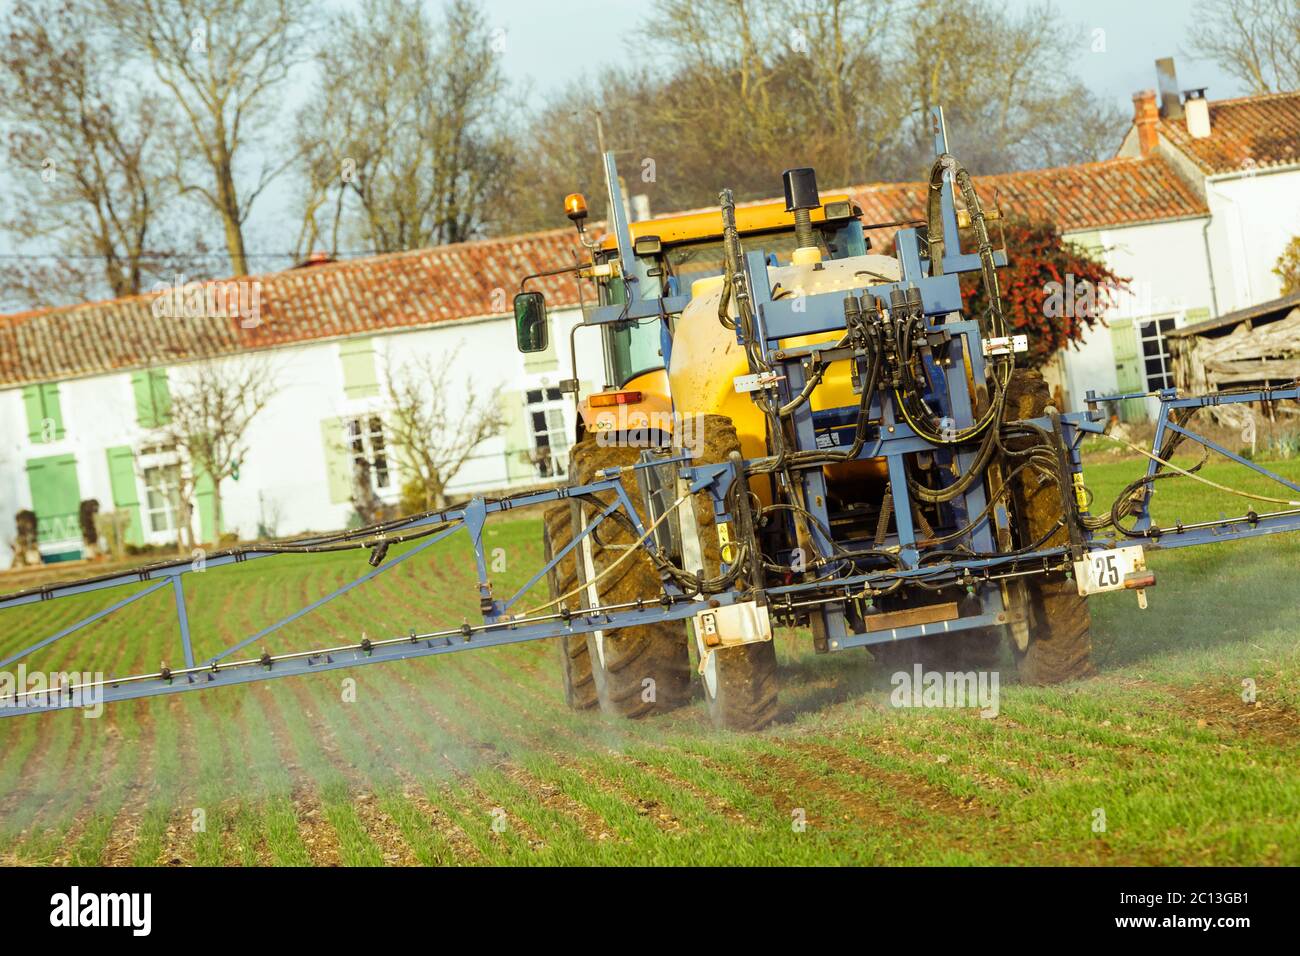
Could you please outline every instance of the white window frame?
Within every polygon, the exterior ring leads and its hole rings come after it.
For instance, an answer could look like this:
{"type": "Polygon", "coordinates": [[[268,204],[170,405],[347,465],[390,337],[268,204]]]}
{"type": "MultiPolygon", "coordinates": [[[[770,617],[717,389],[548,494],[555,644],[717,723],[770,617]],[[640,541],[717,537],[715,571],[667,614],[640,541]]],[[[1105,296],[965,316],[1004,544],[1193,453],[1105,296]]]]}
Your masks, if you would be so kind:
{"type": "Polygon", "coordinates": [[[174,460],[168,461],[159,457],[147,463],[141,462],[140,479],[143,491],[142,523],[146,526],[148,534],[170,537],[175,535],[181,510],[180,489],[185,479],[179,462],[174,460]],[[164,484],[159,491],[164,500],[163,507],[154,509],[151,497],[156,487],[150,483],[151,473],[168,472],[174,473],[175,484],[169,487],[164,484]],[[156,527],[154,519],[155,515],[163,515],[166,519],[164,528],[156,527]]]}
{"type": "Polygon", "coordinates": [[[531,458],[539,478],[558,479],[566,477],[568,471],[570,446],[568,424],[564,396],[556,386],[544,384],[524,391],[525,417],[531,450],[531,458]],[[536,414],[543,415],[545,428],[539,428],[534,420],[536,414]],[[530,400],[533,394],[540,396],[536,401],[530,400]]]}
{"type": "Polygon", "coordinates": [[[394,470],[387,427],[382,414],[377,411],[367,410],[344,416],[343,442],[351,470],[349,479],[355,483],[358,462],[363,459],[369,464],[368,472],[372,492],[380,498],[389,497],[401,491],[394,470]],[[375,447],[376,434],[379,439],[378,456],[375,447]],[[359,432],[353,429],[359,425],[365,429],[359,432]],[[362,446],[360,450],[356,448],[358,441],[362,446]],[[382,468],[379,461],[382,457],[382,468]]]}
{"type": "Polygon", "coordinates": [[[1135,329],[1142,374],[1148,391],[1158,391],[1164,388],[1174,387],[1172,357],[1166,337],[1167,333],[1180,325],[1177,313],[1166,313],[1135,319],[1135,329]],[[1155,382],[1147,367],[1148,359],[1160,359],[1162,369],[1159,382],[1155,382]],[[1147,343],[1158,343],[1157,355],[1148,355],[1147,343]],[[1155,334],[1147,335],[1146,326],[1154,326],[1155,334]],[[1163,323],[1168,323],[1168,328],[1160,329],[1163,323]]]}

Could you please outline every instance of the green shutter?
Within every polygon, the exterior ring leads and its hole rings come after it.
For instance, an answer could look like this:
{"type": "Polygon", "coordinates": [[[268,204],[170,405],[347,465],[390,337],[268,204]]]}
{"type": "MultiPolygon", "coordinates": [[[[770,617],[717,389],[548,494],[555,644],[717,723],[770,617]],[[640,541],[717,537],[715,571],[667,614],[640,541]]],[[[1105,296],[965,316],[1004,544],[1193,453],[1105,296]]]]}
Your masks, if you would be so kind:
{"type": "Polygon", "coordinates": [[[165,425],[171,422],[171,399],[168,378],[166,370],[150,370],[149,375],[150,390],[154,410],[155,420],[158,425],[165,425]]]}
{"type": "Polygon", "coordinates": [[[151,369],[133,372],[131,376],[132,385],[135,398],[138,424],[146,428],[155,428],[167,424],[170,420],[171,400],[166,370],[151,369]]]}
{"type": "Polygon", "coordinates": [[[342,419],[332,418],[321,422],[322,437],[330,501],[334,504],[351,502],[352,494],[351,456],[344,444],[344,424],[342,419]]]}
{"type": "Polygon", "coordinates": [[[65,433],[61,410],[59,387],[57,383],[46,383],[24,387],[23,394],[29,440],[34,443],[43,443],[64,438],[65,433]],[[50,427],[45,426],[48,420],[50,427]]]}
{"type": "Polygon", "coordinates": [[[499,406],[504,424],[502,432],[505,441],[506,477],[508,481],[536,475],[536,471],[528,458],[528,452],[533,448],[526,419],[525,396],[520,392],[502,392],[499,397],[499,406]]]}
{"type": "Polygon", "coordinates": [[[107,449],[110,484],[115,511],[126,511],[131,516],[125,535],[126,542],[137,546],[143,544],[143,534],[134,459],[134,455],[130,447],[121,446],[107,449]]]}
{"type": "Polygon", "coordinates": [[[377,376],[373,340],[368,338],[349,340],[340,343],[340,354],[345,392],[348,398],[361,398],[374,397],[379,394],[379,381],[377,376]]]}
{"type": "Polygon", "coordinates": [[[23,398],[27,420],[28,438],[33,443],[42,443],[42,435],[44,414],[39,386],[31,385],[23,388],[23,398]]]}
{"type": "Polygon", "coordinates": [[[42,543],[81,539],[79,516],[80,492],[74,454],[65,454],[30,460],[26,465],[33,506],[38,522],[38,541],[42,543]]]}
{"type": "Polygon", "coordinates": [[[1200,307],[1202,308],[1190,309],[1185,312],[1182,324],[1184,326],[1189,325],[1208,320],[1211,316],[1210,308],[1200,307]]]}
{"type": "Polygon", "coordinates": [[[65,433],[60,400],[59,387],[57,383],[49,383],[40,386],[45,417],[53,423],[54,439],[62,439],[65,433]]]}
{"type": "Polygon", "coordinates": [[[199,515],[200,533],[200,541],[205,543],[218,544],[218,537],[215,525],[215,508],[213,500],[214,486],[213,480],[208,472],[202,471],[196,478],[194,484],[194,500],[196,509],[199,515]]]}
{"type": "MultiPolygon", "coordinates": [[[[1131,319],[1111,321],[1110,328],[1117,380],[1117,388],[1120,393],[1145,392],[1147,388],[1144,376],[1136,327],[1131,319]]],[[[1146,405],[1144,399],[1130,399],[1121,403],[1120,416],[1124,422],[1146,421],[1146,405]]]]}
{"type": "Polygon", "coordinates": [[[137,371],[131,373],[131,381],[136,407],[136,415],[138,424],[144,427],[154,427],[152,400],[147,372],[137,371]]]}
{"type": "MultiPolygon", "coordinates": [[[[1138,354],[1138,340],[1133,320],[1129,319],[1114,320],[1109,325],[1111,334],[1114,357],[1117,368],[1133,363],[1136,359],[1138,354]]],[[[1134,389],[1127,389],[1121,384],[1121,390],[1129,391],[1134,389]]],[[[1141,388],[1140,383],[1136,388],[1141,388]]]]}

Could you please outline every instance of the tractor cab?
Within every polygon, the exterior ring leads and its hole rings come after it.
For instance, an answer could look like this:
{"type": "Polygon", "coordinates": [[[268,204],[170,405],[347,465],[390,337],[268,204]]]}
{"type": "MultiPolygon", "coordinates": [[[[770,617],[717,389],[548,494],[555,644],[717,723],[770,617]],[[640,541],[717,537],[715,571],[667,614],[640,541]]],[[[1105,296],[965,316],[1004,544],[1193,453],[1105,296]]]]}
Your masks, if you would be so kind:
{"type": "MultiPolygon", "coordinates": [[[[586,232],[587,204],[581,193],[566,197],[565,209],[590,257],[588,263],[570,270],[594,287],[594,296],[584,295],[583,323],[574,330],[597,325],[602,341],[604,388],[578,398],[578,440],[595,431],[639,432],[651,443],[667,439],[674,412],[667,374],[676,322],[697,283],[723,274],[725,260],[722,213],[715,209],[628,223],[611,155],[606,155],[611,215],[605,235],[592,240],[586,232]]],[[[789,265],[797,247],[796,214],[787,204],[779,201],[743,205],[736,209],[737,229],[744,243],[766,251],[770,265],[789,265]]],[[[846,195],[830,195],[807,212],[822,259],[841,259],[865,254],[870,246],[860,223],[861,209],[846,195]]],[[[550,333],[542,292],[521,291],[515,301],[517,343],[522,352],[540,351],[549,347],[550,333]]],[[[576,365],[577,349],[570,343],[571,376],[562,383],[561,390],[577,395],[581,374],[576,365]]]]}

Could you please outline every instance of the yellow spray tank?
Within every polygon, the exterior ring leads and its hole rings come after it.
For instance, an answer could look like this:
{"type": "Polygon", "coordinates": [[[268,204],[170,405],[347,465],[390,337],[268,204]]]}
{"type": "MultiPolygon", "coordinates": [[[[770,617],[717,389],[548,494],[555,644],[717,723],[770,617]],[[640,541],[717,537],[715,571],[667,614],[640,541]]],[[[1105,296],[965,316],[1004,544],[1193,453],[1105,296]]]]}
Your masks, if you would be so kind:
{"type": "MultiPolygon", "coordinates": [[[[717,315],[725,281],[721,276],[697,280],[691,287],[691,299],[676,321],[668,376],[675,409],[679,415],[721,414],[734,422],[745,458],[758,458],[769,454],[766,418],[747,394],[735,391],[735,379],[750,373],[744,350],[737,344],[734,331],[723,326],[717,315]]],[[[822,262],[807,249],[797,249],[792,265],[768,266],[768,280],[775,298],[853,290],[901,279],[901,265],[894,257],[872,254],[822,262]]],[[[809,399],[813,410],[859,405],[860,397],[853,393],[847,361],[833,364],[809,399]]],[[[826,472],[830,481],[883,479],[887,472],[883,458],[829,467],[826,472]]],[[[838,340],[841,331],[783,339],[782,347],[795,347],[838,340]]],[[[753,490],[765,501],[768,490],[756,481],[753,490]]],[[[734,298],[730,316],[735,317],[734,298]]]]}

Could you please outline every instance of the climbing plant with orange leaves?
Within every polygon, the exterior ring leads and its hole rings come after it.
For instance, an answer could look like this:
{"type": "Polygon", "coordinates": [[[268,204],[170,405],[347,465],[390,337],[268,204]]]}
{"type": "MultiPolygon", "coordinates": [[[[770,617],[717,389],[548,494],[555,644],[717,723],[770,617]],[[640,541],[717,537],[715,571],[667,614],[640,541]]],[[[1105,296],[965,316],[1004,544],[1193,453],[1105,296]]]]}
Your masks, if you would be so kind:
{"type": "MultiPolygon", "coordinates": [[[[1087,332],[1100,322],[1104,324],[1103,314],[1129,286],[1129,279],[1117,275],[1087,249],[1063,237],[1051,222],[1009,219],[1002,225],[1009,263],[998,271],[1002,307],[1012,333],[1028,335],[1029,353],[1017,356],[1018,366],[1037,368],[1047,363],[1059,350],[1081,342],[1087,332]]],[[[961,274],[961,283],[967,315],[986,314],[990,301],[979,272],[961,274]]],[[[962,235],[962,249],[974,249],[973,236],[962,235]]],[[[996,244],[1000,234],[996,223],[991,231],[996,244]]]]}

